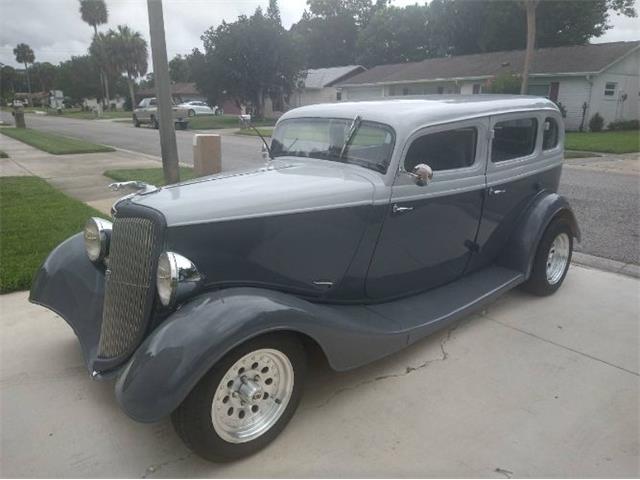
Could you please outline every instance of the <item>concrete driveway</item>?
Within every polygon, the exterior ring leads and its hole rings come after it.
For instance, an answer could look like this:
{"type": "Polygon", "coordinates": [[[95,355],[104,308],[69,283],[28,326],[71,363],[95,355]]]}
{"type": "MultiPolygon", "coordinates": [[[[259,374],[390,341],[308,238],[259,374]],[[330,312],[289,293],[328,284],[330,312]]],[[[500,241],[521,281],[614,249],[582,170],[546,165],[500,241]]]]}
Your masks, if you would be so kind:
{"type": "Polygon", "coordinates": [[[508,294],[479,314],[465,319],[457,327],[427,339],[394,356],[351,372],[336,375],[315,361],[300,409],[286,430],[271,446],[249,459],[226,465],[209,464],[192,455],[175,436],[169,421],[148,425],[131,421],[118,409],[111,384],[91,381],[83,367],[79,347],[70,328],[52,312],[26,303],[26,292],[0,296],[2,361],[0,369],[1,407],[1,474],[5,477],[271,477],[435,476],[440,477],[631,477],[639,475],[639,279],[573,266],[562,289],[552,297],[540,299],[516,291],[508,294]]]}

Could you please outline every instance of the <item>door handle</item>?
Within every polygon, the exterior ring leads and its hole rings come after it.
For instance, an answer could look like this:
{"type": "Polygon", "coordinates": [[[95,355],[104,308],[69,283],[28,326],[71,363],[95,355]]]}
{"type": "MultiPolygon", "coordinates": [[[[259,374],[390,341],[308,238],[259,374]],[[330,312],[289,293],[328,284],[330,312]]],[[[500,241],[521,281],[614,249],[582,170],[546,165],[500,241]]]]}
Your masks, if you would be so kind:
{"type": "Polygon", "coordinates": [[[398,204],[393,204],[392,209],[392,213],[395,214],[401,214],[406,213],[413,210],[415,208],[413,207],[406,207],[398,206],[398,204]]]}
{"type": "Polygon", "coordinates": [[[502,189],[491,187],[490,186],[489,193],[492,195],[498,195],[506,193],[507,191],[506,189],[502,189]]]}

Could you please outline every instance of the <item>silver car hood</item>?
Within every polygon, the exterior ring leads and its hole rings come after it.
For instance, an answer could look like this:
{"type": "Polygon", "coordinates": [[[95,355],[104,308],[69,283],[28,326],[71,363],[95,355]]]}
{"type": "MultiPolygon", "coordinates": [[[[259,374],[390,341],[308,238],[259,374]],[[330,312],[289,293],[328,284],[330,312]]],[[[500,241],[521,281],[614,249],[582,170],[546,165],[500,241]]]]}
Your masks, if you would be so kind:
{"type": "Polygon", "coordinates": [[[373,204],[374,185],[365,172],[358,173],[359,168],[335,162],[305,159],[288,161],[276,160],[268,167],[243,172],[220,174],[161,188],[153,193],[133,196],[132,202],[158,210],[164,215],[168,226],[172,226],[302,212],[316,210],[373,204]]]}

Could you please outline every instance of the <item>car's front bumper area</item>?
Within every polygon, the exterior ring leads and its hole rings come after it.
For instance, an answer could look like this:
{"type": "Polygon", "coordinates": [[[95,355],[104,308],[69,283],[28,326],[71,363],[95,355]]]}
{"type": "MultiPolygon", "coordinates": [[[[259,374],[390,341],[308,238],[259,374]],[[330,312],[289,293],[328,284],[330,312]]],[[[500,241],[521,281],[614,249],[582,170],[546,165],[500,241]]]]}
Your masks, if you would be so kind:
{"type": "Polygon", "coordinates": [[[40,268],[33,282],[29,298],[30,302],[44,306],[60,316],[71,326],[79,340],[87,368],[93,377],[106,377],[111,375],[94,373],[93,365],[96,358],[101,328],[105,278],[104,269],[92,263],[86,255],[82,234],[77,234],[64,241],[53,250],[40,268]]]}

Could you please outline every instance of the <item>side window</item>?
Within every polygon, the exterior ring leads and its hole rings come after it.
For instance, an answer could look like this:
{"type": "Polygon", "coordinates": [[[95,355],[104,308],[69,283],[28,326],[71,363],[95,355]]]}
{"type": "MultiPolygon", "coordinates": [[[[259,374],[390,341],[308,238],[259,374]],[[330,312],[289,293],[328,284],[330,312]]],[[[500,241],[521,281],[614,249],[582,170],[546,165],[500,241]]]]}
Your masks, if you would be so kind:
{"type": "Polygon", "coordinates": [[[151,99],[149,102],[149,106],[156,106],[157,102],[156,103],[156,99],[151,99]]]}
{"type": "Polygon", "coordinates": [[[491,158],[492,162],[499,162],[526,156],[532,153],[535,148],[538,123],[535,118],[524,118],[497,122],[494,127],[494,137],[492,143],[492,147],[491,158]]]}
{"type": "Polygon", "coordinates": [[[471,166],[474,162],[476,154],[477,128],[469,127],[439,132],[425,135],[414,140],[407,153],[404,163],[405,170],[410,172],[417,164],[424,163],[430,166],[434,171],[455,169],[471,166]]]}
{"type": "Polygon", "coordinates": [[[559,127],[557,122],[554,118],[548,117],[545,120],[543,127],[543,150],[549,150],[554,148],[558,145],[559,137],[559,127]]]}

